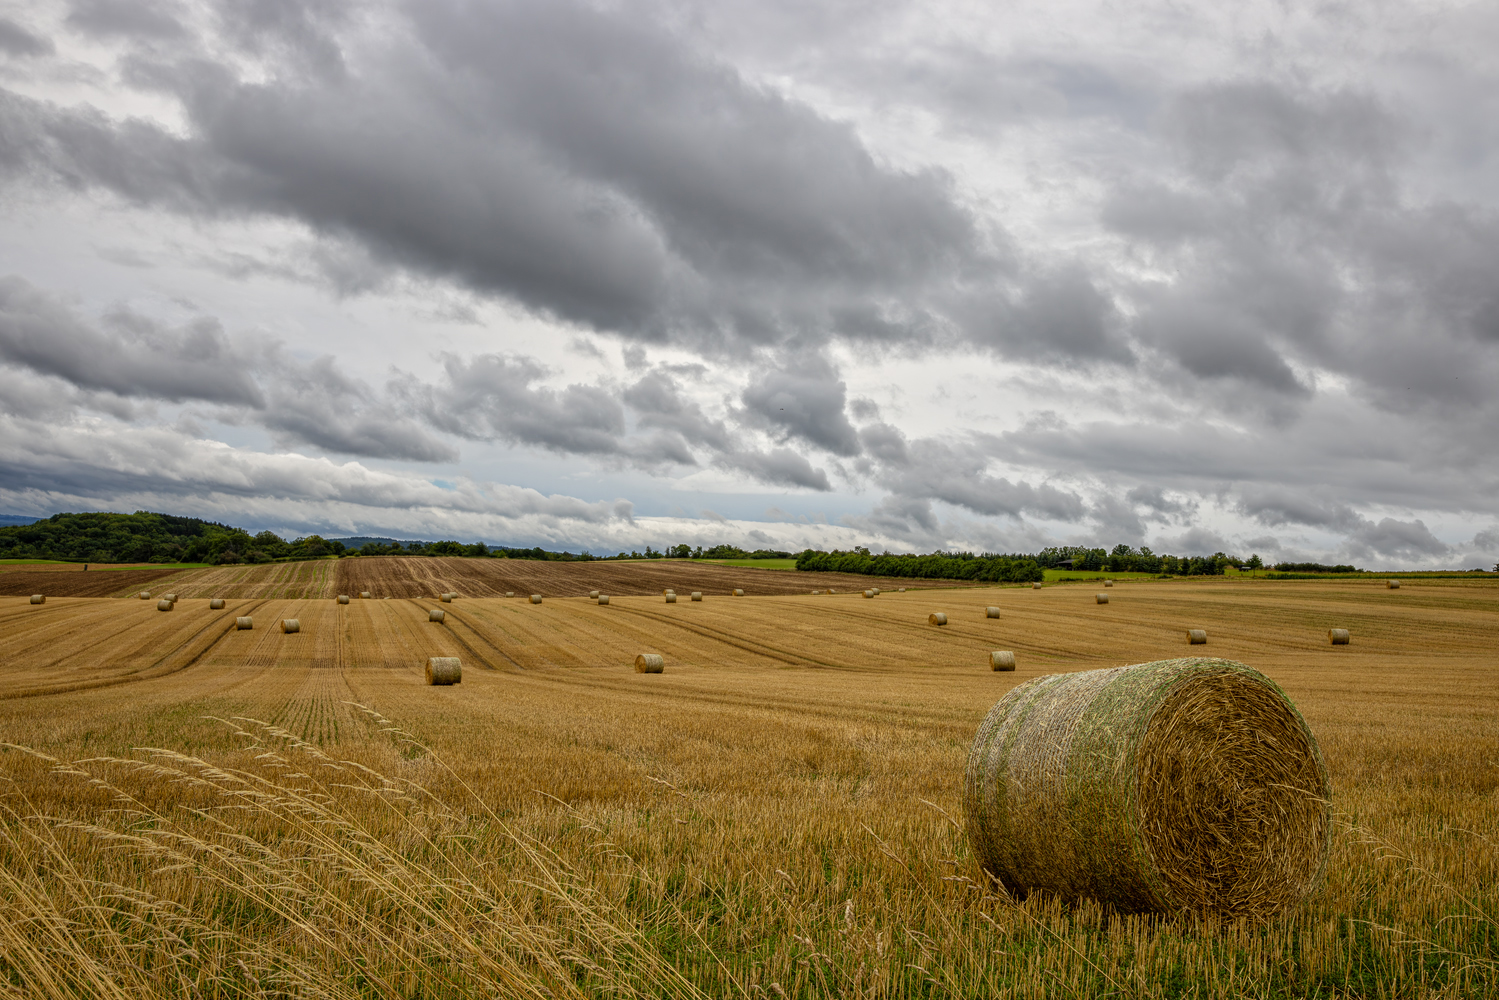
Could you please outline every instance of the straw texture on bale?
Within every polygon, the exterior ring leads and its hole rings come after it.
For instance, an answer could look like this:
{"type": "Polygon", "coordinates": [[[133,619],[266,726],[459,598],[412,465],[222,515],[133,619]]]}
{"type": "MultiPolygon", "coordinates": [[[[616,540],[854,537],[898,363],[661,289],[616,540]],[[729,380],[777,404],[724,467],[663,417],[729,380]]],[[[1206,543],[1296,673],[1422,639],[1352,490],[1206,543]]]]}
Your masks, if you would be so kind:
{"type": "Polygon", "coordinates": [[[452,595],[445,592],[440,595],[439,598],[440,602],[446,603],[450,603],[452,599],[452,595]]]}
{"type": "Polygon", "coordinates": [[[513,591],[507,591],[504,596],[508,598],[516,596],[513,591]]]}
{"type": "Polygon", "coordinates": [[[338,605],[346,605],[350,603],[350,599],[348,595],[338,595],[336,601],[338,605]]]}
{"type": "Polygon", "coordinates": [[[1032,588],[1037,590],[1042,588],[1042,584],[1039,582],[1032,582],[1032,588]]]}
{"type": "Polygon", "coordinates": [[[872,592],[877,597],[881,592],[879,588],[875,587],[876,588],[871,588],[872,592]]]}
{"type": "Polygon", "coordinates": [[[874,590],[866,590],[863,592],[863,596],[868,599],[872,599],[875,595],[874,590]]]}
{"type": "Polygon", "coordinates": [[[1106,579],[1102,585],[1106,588],[1110,588],[1114,586],[1114,581],[1106,579]]]}
{"type": "Polygon", "coordinates": [[[427,685],[449,685],[461,683],[461,660],[457,657],[430,657],[427,661],[425,673],[425,677],[427,685]]]}
{"type": "Polygon", "coordinates": [[[372,599],[372,593],[370,592],[360,592],[360,599],[372,599]]]}
{"type": "Polygon", "coordinates": [[[210,600],[210,610],[222,610],[225,606],[225,600],[221,598],[215,598],[210,600]]]}
{"type": "Polygon", "coordinates": [[[1109,603],[1109,595],[1102,593],[1098,593],[1096,596],[1096,603],[1102,605],[1109,603]]]}
{"type": "Polygon", "coordinates": [[[664,673],[664,659],[661,654],[649,653],[642,653],[635,658],[634,666],[637,673],[664,673]]]}
{"type": "Polygon", "coordinates": [[[150,599],[151,595],[150,591],[143,591],[138,594],[140,600],[146,600],[150,599]]]}
{"type": "Polygon", "coordinates": [[[1016,665],[1014,651],[992,651],[989,656],[992,671],[1015,671],[1016,665]]]}
{"type": "Polygon", "coordinates": [[[673,593],[666,594],[664,599],[665,603],[676,603],[677,599],[676,595],[673,593]]]}
{"type": "Polygon", "coordinates": [[[596,599],[599,606],[608,606],[610,601],[609,595],[601,595],[596,599]]]}
{"type": "Polygon", "coordinates": [[[701,592],[692,592],[690,596],[691,600],[695,602],[700,602],[703,600],[703,596],[701,592]]]}
{"type": "MultiPolygon", "coordinates": [[[[162,599],[157,602],[157,609],[160,611],[171,611],[174,606],[173,602],[163,599],[162,599]]],[[[41,603],[34,600],[33,603],[41,603]]]]}
{"type": "Polygon", "coordinates": [[[1399,589],[1401,584],[1400,580],[1392,579],[1387,580],[1387,589],[1399,589]]]}
{"type": "Polygon", "coordinates": [[[241,616],[236,618],[235,623],[237,630],[249,630],[253,629],[253,618],[250,616],[241,616]]]}
{"type": "Polygon", "coordinates": [[[1207,641],[1207,635],[1204,629],[1189,629],[1187,633],[1189,644],[1205,644],[1207,641]]]}
{"type": "Polygon", "coordinates": [[[1338,645],[1350,643],[1350,635],[1349,630],[1342,628],[1331,628],[1328,633],[1331,644],[1338,645]]]}
{"type": "Polygon", "coordinates": [[[165,594],[163,599],[174,603],[178,600],[178,596],[174,593],[165,594]]]}
{"type": "Polygon", "coordinates": [[[746,595],[743,589],[735,588],[732,593],[736,597],[741,597],[746,595]]]}
{"type": "Polygon", "coordinates": [[[929,615],[929,624],[941,626],[945,626],[948,622],[946,613],[933,613],[929,615]]]}
{"type": "Polygon", "coordinates": [[[588,596],[592,599],[596,599],[600,596],[600,592],[597,590],[590,591],[588,596]]]}
{"type": "Polygon", "coordinates": [[[1195,657],[1037,678],[1013,689],[992,708],[978,730],[967,760],[964,794],[967,835],[980,865],[1016,896],[1038,891],[1069,899],[1094,898],[1127,912],[1198,912],[1262,918],[1299,903],[1317,886],[1326,865],[1330,825],[1329,778],[1318,744],[1297,710],[1275,684],[1250,667],[1229,660],[1195,657]]]}
{"type": "Polygon", "coordinates": [[[429,622],[434,622],[441,623],[445,621],[445,611],[441,609],[429,609],[429,622]]]}
{"type": "Polygon", "coordinates": [[[30,596],[30,604],[35,605],[40,605],[45,603],[45,596],[40,594],[35,594],[30,596]]]}
{"type": "Polygon", "coordinates": [[[538,594],[532,594],[529,598],[530,604],[540,604],[543,600],[542,595],[538,594]]]}
{"type": "Polygon", "coordinates": [[[286,634],[299,633],[300,629],[300,623],[298,619],[282,619],[281,624],[282,632],[286,634]]]}
{"type": "Polygon", "coordinates": [[[994,606],[990,606],[985,609],[986,618],[993,619],[999,619],[1001,616],[1000,608],[994,606]]]}

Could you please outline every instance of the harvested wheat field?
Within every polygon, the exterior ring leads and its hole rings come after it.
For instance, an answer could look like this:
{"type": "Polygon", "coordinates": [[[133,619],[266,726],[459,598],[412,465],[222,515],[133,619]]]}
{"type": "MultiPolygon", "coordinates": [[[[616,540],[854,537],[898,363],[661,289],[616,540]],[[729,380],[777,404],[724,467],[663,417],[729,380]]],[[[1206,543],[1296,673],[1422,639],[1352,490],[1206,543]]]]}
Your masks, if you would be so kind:
{"type": "MultiPolygon", "coordinates": [[[[181,599],[169,615],[140,600],[0,598],[0,725],[4,839],[0,843],[0,983],[15,996],[1225,997],[1486,997],[1499,989],[1499,586],[1425,583],[1388,591],[1381,582],[1132,581],[1099,606],[1090,585],[863,594],[725,597],[683,568],[644,595],[609,585],[586,563],[548,592],[535,578],[494,579],[518,594],[545,593],[545,602],[485,597],[454,575],[432,576],[428,598],[334,602],[332,593],[380,592],[380,559],[343,561],[322,599],[237,595],[174,580],[181,599]],[[1003,693],[1037,676],[1188,656],[1190,651],[1247,663],[1283,688],[1320,742],[1332,784],[1331,851],[1319,889],[1288,911],[1254,922],[1204,914],[1138,915],[1041,893],[1013,900],[981,873],[962,829],[965,757],[981,720],[1003,693]],[[462,683],[429,687],[424,670],[434,655],[461,658],[462,683]],[[663,603],[663,586],[704,590],[704,602],[663,603]],[[459,592],[441,624],[427,621],[442,590],[459,592]],[[992,650],[1014,650],[1016,671],[991,670],[992,650]],[[664,673],[636,673],[637,655],[661,654],[664,673]],[[1205,629],[1209,645],[1188,647],[1186,629],[1205,629]],[[1329,645],[1329,628],[1348,628],[1350,645],[1329,645]],[[591,588],[612,595],[605,607],[582,596],[591,588]]],[[[385,586],[428,582],[408,569],[385,586]]]]}

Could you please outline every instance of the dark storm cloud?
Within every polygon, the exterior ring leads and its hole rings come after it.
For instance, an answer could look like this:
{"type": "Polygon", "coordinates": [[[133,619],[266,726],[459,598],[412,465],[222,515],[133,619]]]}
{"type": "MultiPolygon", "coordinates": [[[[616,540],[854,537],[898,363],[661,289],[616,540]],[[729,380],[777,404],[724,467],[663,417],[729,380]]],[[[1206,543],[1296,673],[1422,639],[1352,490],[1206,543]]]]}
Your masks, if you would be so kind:
{"type": "Polygon", "coordinates": [[[1450,554],[1451,547],[1437,539],[1420,519],[1407,522],[1384,517],[1378,523],[1366,522],[1351,533],[1345,547],[1354,557],[1375,555],[1391,558],[1416,560],[1450,554]]]}
{"type": "Polygon", "coordinates": [[[657,368],[623,390],[621,398],[637,415],[638,425],[644,428],[657,429],[679,435],[687,442],[721,451],[733,449],[731,433],[723,420],[711,420],[698,404],[686,398],[678,380],[668,371],[657,368]]]}
{"type": "Polygon", "coordinates": [[[1237,506],[1239,511],[1267,526],[1274,527],[1286,524],[1298,524],[1347,531],[1363,524],[1363,518],[1351,507],[1342,503],[1324,501],[1305,494],[1282,489],[1269,489],[1253,488],[1241,495],[1237,506]]]}
{"type": "Polygon", "coordinates": [[[842,457],[856,456],[862,451],[858,435],[845,413],[846,386],[826,358],[802,355],[762,374],[743,391],[741,399],[751,420],[769,428],[784,439],[799,439],[842,457]]]}
{"type": "Polygon", "coordinates": [[[768,484],[804,488],[825,492],[832,488],[825,471],[815,467],[802,455],[789,449],[779,448],[766,452],[752,451],[730,452],[719,455],[716,463],[724,468],[746,473],[755,479],[768,484]]]}
{"type": "Polygon", "coordinates": [[[55,44],[49,39],[35,34],[13,20],[8,18],[0,18],[0,51],[12,56],[21,58],[48,55],[55,51],[55,44]]]}
{"type": "Polygon", "coordinates": [[[1042,361],[1131,363],[1134,356],[1111,298],[1097,288],[1092,278],[1078,266],[1026,275],[1024,289],[1015,300],[993,293],[962,305],[961,314],[975,342],[1007,356],[1042,361]]]}

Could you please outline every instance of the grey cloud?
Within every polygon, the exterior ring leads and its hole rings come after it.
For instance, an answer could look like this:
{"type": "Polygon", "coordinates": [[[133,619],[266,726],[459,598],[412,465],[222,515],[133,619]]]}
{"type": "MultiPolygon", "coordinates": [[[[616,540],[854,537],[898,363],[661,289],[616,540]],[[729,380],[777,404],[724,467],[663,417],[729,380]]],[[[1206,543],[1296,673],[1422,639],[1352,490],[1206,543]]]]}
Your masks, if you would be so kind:
{"type": "Polygon", "coordinates": [[[647,374],[623,391],[621,399],[637,413],[639,426],[658,429],[680,435],[685,442],[721,451],[733,448],[730,431],[722,420],[710,420],[698,404],[684,398],[680,384],[668,371],[658,369],[647,374]]]}
{"type": "Polygon", "coordinates": [[[8,18],[0,18],[0,50],[11,56],[20,58],[50,55],[55,51],[55,45],[51,40],[35,34],[13,20],[8,18]]]}
{"type": "Polygon", "coordinates": [[[71,0],[67,23],[72,27],[93,37],[138,37],[156,40],[173,40],[187,35],[182,23],[186,13],[182,5],[172,0],[71,0]]]}
{"type": "Polygon", "coordinates": [[[1027,275],[1021,294],[1013,299],[993,291],[964,305],[961,312],[976,342],[1012,357],[1088,362],[1107,362],[1128,365],[1135,359],[1111,298],[1098,288],[1091,277],[1080,267],[1073,266],[1027,275]]]}
{"type": "Polygon", "coordinates": [[[1169,496],[1159,487],[1140,485],[1127,492],[1126,499],[1133,505],[1146,508],[1155,519],[1164,520],[1189,518],[1195,515],[1199,507],[1197,502],[1185,496],[1169,496]]]}
{"type": "Polygon", "coordinates": [[[965,508],[979,514],[1019,519],[1027,513],[1049,519],[1077,522],[1086,511],[1081,497],[1046,484],[1036,486],[986,474],[990,457],[983,447],[970,441],[958,446],[936,439],[920,439],[907,443],[899,432],[885,425],[870,435],[877,442],[885,461],[875,474],[876,481],[897,497],[936,500],[965,508]]]}
{"type": "Polygon", "coordinates": [[[824,492],[831,491],[831,485],[824,470],[813,467],[805,457],[789,449],[779,448],[768,452],[744,451],[725,453],[718,457],[715,464],[746,473],[763,482],[774,485],[806,488],[824,492]]]}
{"type": "Polygon", "coordinates": [[[1422,520],[1402,521],[1386,517],[1375,523],[1368,520],[1352,531],[1346,544],[1349,552],[1355,555],[1377,555],[1397,558],[1418,559],[1449,554],[1452,549],[1433,535],[1422,520]]]}
{"type": "Polygon", "coordinates": [[[814,356],[796,358],[782,367],[765,372],[742,392],[741,399],[751,417],[786,438],[798,438],[840,456],[847,457],[858,455],[861,450],[859,436],[845,414],[846,387],[826,359],[814,356]]]}
{"type": "Polygon", "coordinates": [[[1282,489],[1251,489],[1241,496],[1236,506],[1240,512],[1270,527],[1291,523],[1327,528],[1343,531],[1350,531],[1363,524],[1365,520],[1352,507],[1341,503],[1329,503],[1304,494],[1282,489]]]}
{"type": "Polygon", "coordinates": [[[1476,534],[1472,542],[1474,548],[1483,552],[1494,552],[1499,551],[1499,527],[1483,530],[1476,534]]]}

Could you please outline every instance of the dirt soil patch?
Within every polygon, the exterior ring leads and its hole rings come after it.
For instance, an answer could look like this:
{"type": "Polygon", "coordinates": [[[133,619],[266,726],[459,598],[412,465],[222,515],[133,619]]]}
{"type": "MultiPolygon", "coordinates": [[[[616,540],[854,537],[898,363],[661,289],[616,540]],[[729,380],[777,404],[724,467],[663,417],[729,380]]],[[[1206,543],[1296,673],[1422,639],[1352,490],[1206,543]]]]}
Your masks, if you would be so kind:
{"type": "Polygon", "coordinates": [[[125,591],[148,589],[152,582],[183,572],[173,568],[98,571],[60,571],[39,567],[34,569],[8,571],[0,574],[0,596],[26,596],[38,593],[58,597],[93,597],[116,596],[125,591]]]}

